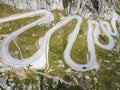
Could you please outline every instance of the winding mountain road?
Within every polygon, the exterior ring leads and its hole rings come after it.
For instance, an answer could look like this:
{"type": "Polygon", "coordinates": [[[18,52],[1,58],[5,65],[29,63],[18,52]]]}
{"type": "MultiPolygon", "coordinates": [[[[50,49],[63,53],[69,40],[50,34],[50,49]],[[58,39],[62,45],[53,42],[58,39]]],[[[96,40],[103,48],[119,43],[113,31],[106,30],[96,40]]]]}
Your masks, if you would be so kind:
{"type": "MultiPolygon", "coordinates": [[[[93,26],[92,25],[94,24],[98,26],[100,25],[95,21],[88,21],[88,26],[89,24],[88,28],[89,26],[87,40],[88,46],[88,50],[90,55],[90,59],[88,63],[83,65],[80,65],[74,62],[70,56],[70,52],[75,41],[77,37],[78,32],[79,34],[80,27],[79,26],[74,29],[74,31],[73,31],[69,41],[65,50],[64,53],[65,62],[73,69],[79,71],[87,71],[94,68],[97,68],[97,65],[95,51],[93,37],[92,32],[93,34],[93,27],[92,29],[93,26]]],[[[97,29],[96,27],[95,29],[97,29]]]]}
{"type": "MultiPolygon", "coordinates": [[[[114,41],[111,35],[111,34],[117,36],[118,34],[117,30],[115,27],[114,30],[116,32],[112,32],[112,30],[110,30],[111,29],[109,23],[105,22],[100,22],[100,25],[97,21],[89,20],[88,23],[88,37],[87,35],[88,50],[90,55],[90,59],[88,63],[86,64],[82,64],[80,65],[74,62],[70,56],[70,53],[73,45],[76,39],[79,32],[81,23],[82,23],[82,19],[80,16],[74,15],[66,17],[66,18],[58,23],[46,33],[42,40],[43,40],[41,44],[41,45],[40,49],[29,58],[23,59],[19,59],[12,57],[10,53],[8,47],[9,49],[9,43],[17,36],[23,32],[34,26],[39,24],[40,25],[43,23],[48,23],[54,20],[53,14],[50,12],[46,10],[38,10],[40,11],[36,11],[19,15],[0,19],[0,23],[1,23],[9,21],[14,20],[31,16],[42,14],[44,14],[44,17],[41,18],[21,28],[17,30],[11,34],[3,41],[1,51],[2,55],[1,55],[4,62],[12,66],[19,67],[25,67],[31,65],[31,68],[40,69],[45,69],[46,66],[49,65],[48,53],[49,47],[49,43],[51,35],[57,30],[64,25],[74,19],[77,19],[77,23],[76,26],[70,35],[67,46],[66,47],[64,52],[64,56],[66,64],[72,68],[73,69],[77,71],[87,71],[98,67],[96,60],[95,48],[94,47],[94,42],[99,46],[105,49],[112,49],[114,46],[114,41]],[[101,26],[102,28],[109,40],[109,44],[107,45],[103,45],[98,39],[99,34],[100,36],[100,31],[99,27],[101,26]],[[93,27],[93,23],[96,27],[94,29],[93,27]],[[110,31],[109,33],[109,29],[110,31]]],[[[116,21],[116,17],[115,19],[111,21],[112,26],[114,26],[116,21]]]]}
{"type": "Polygon", "coordinates": [[[44,51],[43,53],[42,49],[38,50],[32,57],[25,59],[19,59],[12,57],[10,53],[8,48],[9,46],[10,41],[11,41],[17,36],[23,32],[27,30],[32,27],[35,27],[33,26],[40,24],[38,25],[45,23],[50,23],[47,21],[53,21],[54,17],[53,19],[53,14],[51,12],[44,10],[38,10],[40,11],[36,11],[32,12],[19,15],[15,16],[11,17],[13,16],[9,17],[0,19],[0,23],[6,22],[9,21],[18,19],[32,16],[42,14],[46,15],[44,17],[37,20],[23,27],[18,30],[17,30],[8,36],[4,41],[2,45],[1,52],[2,50],[2,57],[5,63],[6,63],[13,66],[18,67],[22,67],[26,66],[33,65],[33,68],[42,68],[46,66],[46,57],[44,55],[44,51]],[[38,65],[33,64],[39,61],[41,64],[37,67],[36,66],[38,65]]]}
{"type": "Polygon", "coordinates": [[[101,34],[100,29],[98,26],[97,28],[94,32],[94,42],[99,46],[104,49],[111,50],[115,45],[114,44],[114,40],[112,36],[110,35],[109,31],[111,28],[108,22],[102,21],[100,21],[100,24],[102,29],[107,37],[109,41],[107,45],[102,44],[99,40],[99,35],[101,34]]]}

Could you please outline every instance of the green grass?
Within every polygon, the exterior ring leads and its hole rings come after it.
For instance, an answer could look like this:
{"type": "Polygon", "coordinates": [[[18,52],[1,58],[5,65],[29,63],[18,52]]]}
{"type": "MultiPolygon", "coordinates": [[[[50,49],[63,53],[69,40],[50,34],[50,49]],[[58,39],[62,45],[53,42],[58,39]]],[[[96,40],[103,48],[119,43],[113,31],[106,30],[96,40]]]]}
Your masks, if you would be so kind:
{"type": "Polygon", "coordinates": [[[104,45],[107,45],[109,42],[109,40],[107,36],[102,34],[101,33],[98,37],[99,42],[104,45]]]}
{"type": "Polygon", "coordinates": [[[12,21],[1,23],[0,24],[0,28],[1,26],[0,30],[0,34],[9,34],[15,31],[16,30],[17,30],[26,25],[36,20],[42,16],[36,16],[34,17],[29,17],[25,18],[12,21]]]}
{"type": "MultiPolygon", "coordinates": [[[[119,79],[120,79],[119,75],[120,69],[120,63],[116,61],[119,61],[120,59],[120,46],[119,48],[120,42],[120,35],[118,38],[114,37],[115,41],[116,39],[115,47],[111,50],[106,50],[101,48],[97,46],[95,46],[96,51],[97,59],[100,63],[100,68],[97,72],[98,81],[97,86],[96,84],[98,90],[109,90],[107,89],[112,90],[120,89],[120,84],[119,79]],[[101,63],[100,61],[101,59],[101,63]]],[[[117,22],[117,28],[118,28],[120,27],[117,22]]]]}
{"type": "MultiPolygon", "coordinates": [[[[37,38],[38,41],[38,37],[42,34],[44,33],[45,29],[44,31],[45,28],[44,25],[42,26],[37,26],[33,29],[32,27],[30,30],[26,31],[22,34],[17,37],[16,37],[15,41],[17,42],[18,46],[20,46],[20,49],[23,49],[21,50],[22,52],[24,58],[25,56],[25,58],[30,56],[35,52],[36,52],[37,49],[36,49],[35,45],[31,45],[36,42],[35,38],[37,38]],[[40,35],[35,35],[37,36],[33,39],[32,35],[33,33],[36,34],[36,33],[40,35]],[[40,34],[38,31],[40,31],[41,28],[43,31],[43,33],[40,34]],[[30,48],[30,50],[27,50],[26,47],[30,48]],[[33,53],[31,52],[29,51],[33,51],[33,53]],[[23,53],[27,53],[27,55],[25,54],[23,53]],[[24,40],[25,38],[25,42],[24,40]],[[26,42],[27,41],[29,42],[26,42]]],[[[42,17],[42,15],[35,15],[37,16],[33,16],[21,19],[16,20],[3,23],[0,24],[0,34],[9,34],[15,31],[28,24],[31,23],[36,20],[42,17]]],[[[2,11],[2,8],[4,8],[2,12],[1,10],[2,13],[4,11],[6,16],[2,16],[0,17],[5,17],[16,13],[20,13],[24,11],[20,10],[19,10],[15,8],[11,7],[7,5],[3,5],[1,4],[0,6],[2,11]],[[6,9],[6,13],[5,11],[6,9]]],[[[11,52],[12,56],[17,58],[21,58],[21,57],[20,53],[18,49],[14,43],[12,40],[9,46],[9,51],[11,52]],[[16,50],[19,53],[15,54],[16,50]]]]}
{"type": "Polygon", "coordinates": [[[3,40],[4,38],[4,36],[0,36],[0,40],[3,40]]]}
{"type": "Polygon", "coordinates": [[[79,64],[83,64],[87,63],[87,59],[88,49],[87,45],[88,47],[87,42],[87,35],[86,31],[88,30],[87,20],[83,19],[83,22],[82,22],[80,30],[77,38],[76,41],[75,41],[71,51],[71,56],[74,61],[79,64]]]}
{"type": "MultiPolygon", "coordinates": [[[[35,26],[33,29],[33,27],[26,31],[21,34],[15,38],[15,40],[20,48],[22,52],[23,56],[23,58],[26,58],[32,55],[33,55],[33,53],[37,51],[37,49],[35,45],[34,45],[36,41],[36,39],[37,41],[39,37],[44,35],[44,33],[46,30],[44,30],[45,28],[44,24],[43,26],[35,26]],[[41,33],[39,33],[40,30],[44,32],[41,33]],[[33,34],[37,36],[33,37],[33,34]],[[31,49],[26,49],[29,48],[31,49]]],[[[8,29],[8,26],[6,27],[2,25],[3,27],[3,29],[1,31],[2,34],[8,34],[20,28],[21,27],[22,27],[34,21],[39,18],[41,17],[39,16],[35,16],[37,17],[29,17],[25,19],[15,20],[16,21],[11,21],[12,25],[11,23],[8,29]],[[9,29],[10,29],[12,30],[10,31],[9,29]],[[6,29],[7,29],[9,30],[5,30],[6,29]]],[[[16,52],[15,51],[14,47],[16,47],[15,43],[13,46],[12,42],[13,43],[12,41],[9,46],[9,51],[12,53],[16,52]]],[[[20,58],[21,58],[21,55],[19,55],[21,53],[18,53],[18,54],[17,56],[13,54],[13,57],[20,58]]],[[[11,22],[6,22],[9,23],[11,22]]]]}
{"type": "Polygon", "coordinates": [[[107,63],[104,61],[103,61],[100,63],[101,67],[99,71],[97,73],[98,77],[98,81],[97,86],[98,90],[109,90],[107,89],[112,90],[117,90],[115,89],[120,88],[120,84],[119,79],[120,79],[119,75],[120,69],[119,70],[120,66],[120,63],[118,63],[114,60],[115,61],[109,61],[111,62],[107,63]]]}
{"type": "MultiPolygon", "coordinates": [[[[37,26],[33,27],[30,29],[24,32],[18,36],[17,37],[16,39],[15,39],[17,43],[21,49],[23,56],[23,58],[27,58],[33,55],[37,50],[38,49],[35,44],[36,44],[41,37],[45,35],[45,34],[50,28],[51,27],[47,27],[44,25],[40,25],[42,26],[37,26]],[[36,36],[33,36],[34,35],[36,36]]],[[[10,42],[9,49],[9,50],[14,52],[14,48],[12,51],[12,47],[14,47],[13,44],[12,46],[10,42]]],[[[16,58],[20,58],[22,57],[18,57],[16,58]]]]}
{"type": "Polygon", "coordinates": [[[115,3],[118,9],[120,9],[120,6],[119,8],[120,4],[120,1],[119,0],[115,0],[115,3]]]}
{"type": "Polygon", "coordinates": [[[59,22],[60,21],[60,17],[59,12],[56,8],[55,10],[52,10],[52,12],[54,16],[54,22],[55,24],[59,22]]]}
{"type": "Polygon", "coordinates": [[[9,48],[10,46],[10,50],[9,50],[12,56],[17,58],[18,56],[18,58],[23,56],[20,55],[20,54],[19,50],[15,44],[14,41],[11,41],[9,48]]]}
{"type": "Polygon", "coordinates": [[[0,13],[0,18],[6,17],[11,15],[25,12],[25,11],[18,9],[15,8],[11,6],[9,6],[5,4],[0,4],[0,9],[1,15],[0,13]]]}
{"type": "MultiPolygon", "coordinates": [[[[31,23],[39,18],[40,18],[44,15],[38,15],[40,16],[37,15],[35,16],[33,16],[21,19],[16,20],[3,23],[0,23],[0,34],[9,34],[15,31],[28,24],[31,23]]],[[[0,17],[5,17],[13,14],[25,12],[25,11],[17,9],[13,7],[7,5],[1,4],[0,5],[0,12],[3,12],[0,17]],[[4,15],[6,16],[3,16],[4,15]]],[[[9,46],[9,51],[11,52],[12,56],[17,58],[21,58],[21,57],[20,53],[18,49],[14,43],[12,40],[9,46]],[[16,50],[18,53],[19,54],[15,54],[16,50]]],[[[23,49],[29,44],[29,43],[28,41],[26,46],[26,43],[20,43],[20,49],[21,49],[23,45],[24,46],[23,49]],[[22,44],[24,44],[22,45],[21,44],[22,44]]],[[[24,38],[26,38],[26,36],[24,34],[24,32],[22,36],[24,40],[24,38]]],[[[17,38],[15,39],[18,45],[19,45],[19,43],[20,42],[16,40],[19,38],[17,38]]],[[[33,49],[32,49],[35,53],[36,49],[35,47],[35,50],[32,46],[33,49]]],[[[39,28],[38,29],[37,25],[35,29],[38,30],[39,28]]],[[[33,35],[30,36],[26,39],[29,41],[28,39],[30,39],[28,38],[32,36],[33,35]]],[[[5,38],[1,37],[0,39],[2,40],[5,38]]],[[[32,32],[28,32],[28,36],[30,33],[32,32]]],[[[27,51],[24,53],[29,52],[29,50],[27,51]]],[[[44,28],[44,26],[40,26],[43,28],[44,28]]],[[[32,43],[34,41],[32,38],[32,43]]],[[[30,53],[29,57],[31,55],[31,51],[30,53]]],[[[35,30],[33,28],[30,29],[35,30]]],[[[31,48],[31,46],[27,46],[29,47],[31,48]]],[[[23,39],[20,37],[18,37],[22,39],[21,40],[23,39]]],[[[39,34],[38,31],[37,33],[39,34]]],[[[26,55],[25,57],[27,57],[26,55]]]]}
{"type": "MultiPolygon", "coordinates": [[[[33,55],[38,49],[35,44],[37,43],[40,38],[44,36],[47,31],[52,27],[52,25],[48,26],[44,25],[39,25],[41,26],[37,26],[33,27],[19,35],[19,36],[15,38],[17,39],[15,39],[21,50],[23,57],[23,58],[27,58],[33,55]],[[35,35],[33,38],[33,33],[35,35]]],[[[58,13],[59,12],[58,10],[54,10],[51,12],[53,12],[55,19],[54,23],[56,23],[60,21],[60,17],[58,13]]],[[[13,54],[15,52],[14,49],[15,45],[14,47],[10,42],[9,48],[9,52],[10,50],[13,54]]],[[[18,23],[20,23],[19,26],[24,23],[26,23],[26,19],[25,22],[23,21],[25,20],[22,21],[18,20],[18,23]]],[[[21,56],[20,55],[16,55],[19,57],[16,57],[14,54],[13,57],[19,58],[21,58],[21,56]]],[[[62,13],[60,14],[65,15],[67,14],[63,11],[60,11],[62,13]]],[[[37,15],[36,17],[32,17],[35,19],[36,18],[37,20],[37,15]]],[[[27,21],[27,22],[31,23],[28,21],[27,21]]],[[[20,54],[19,52],[18,54],[20,54]]]]}
{"type": "Polygon", "coordinates": [[[57,70],[50,73],[51,75],[56,76],[57,76],[57,74],[61,72],[63,74],[59,76],[64,76],[65,72],[64,74],[65,71],[64,70],[69,67],[65,64],[65,63],[63,55],[64,50],[67,44],[67,40],[68,36],[70,33],[74,28],[76,24],[76,20],[73,20],[71,21],[65,25],[63,26],[55,32],[53,34],[50,40],[49,49],[49,62],[50,66],[49,69],[57,69],[57,70]],[[61,60],[65,67],[64,68],[64,69],[59,67],[58,65],[59,65],[58,61],[60,61],[61,60]]]}
{"type": "MultiPolygon", "coordinates": [[[[88,90],[117,90],[117,88],[120,89],[120,61],[119,63],[120,57],[120,46],[119,48],[120,42],[120,36],[117,37],[119,38],[114,37],[115,41],[116,39],[115,46],[111,51],[109,50],[105,50],[95,45],[95,49],[97,58],[97,62],[100,64],[100,68],[96,71],[96,69],[85,72],[79,72],[72,70],[71,69],[72,72],[68,74],[66,74],[66,70],[70,68],[65,62],[64,60],[63,53],[65,48],[67,44],[67,39],[71,31],[72,31],[76,24],[76,20],[73,20],[60,28],[54,33],[53,34],[50,40],[49,55],[49,62],[50,66],[48,71],[52,69],[54,70],[48,73],[49,74],[53,76],[58,76],[62,78],[64,80],[73,84],[78,90],[88,90]],[[78,89],[73,79],[74,76],[78,81],[79,85],[78,89]],[[62,61],[62,63],[64,66],[63,68],[58,66],[60,65],[59,61],[62,61]],[[85,75],[87,75],[91,78],[90,79],[86,79],[85,75]],[[97,82],[95,82],[94,78],[97,78],[97,82]],[[77,77],[79,76],[80,73],[81,75],[81,77],[77,77]]],[[[50,25],[48,28],[46,25],[43,25],[39,26],[35,26],[16,37],[15,40],[21,49],[24,58],[26,58],[32,56],[37,50],[35,44],[38,40],[40,37],[44,36],[47,31],[54,26],[50,25]],[[34,34],[35,36],[32,35],[34,34]]],[[[88,27],[87,22],[84,18],[83,20],[79,34],[72,48],[71,55],[72,59],[77,63],[83,64],[81,63],[86,63],[87,56],[86,56],[88,52],[87,37],[88,27]]],[[[29,23],[35,20],[40,17],[36,16],[38,17],[33,17],[27,18],[23,20],[22,19],[20,20],[13,21],[11,22],[3,23],[2,28],[0,31],[0,34],[9,34],[18,29],[24,25],[29,23]],[[8,30],[11,28],[11,31],[8,30]],[[33,20],[28,20],[31,19],[33,20]],[[18,22],[18,26],[17,24],[18,22]],[[5,29],[4,27],[5,25],[5,29]]],[[[31,84],[29,83],[36,84],[37,82],[38,81],[34,78],[37,77],[37,76],[32,73],[27,74],[27,78],[22,81],[20,81],[14,73],[12,75],[14,79],[13,79],[16,84],[18,87],[21,82],[27,85],[31,84]]],[[[65,12],[63,11],[53,10],[52,13],[53,11],[55,18],[55,22],[53,23],[56,23],[60,21],[60,14],[57,13],[62,13],[66,16],[67,16],[65,12]]],[[[15,44],[16,43],[11,42],[10,44],[10,48],[9,49],[11,53],[14,53],[16,51],[18,51],[18,49],[15,44]]],[[[99,37],[100,42],[104,44],[105,44],[109,43],[107,42],[108,40],[106,36],[101,37],[103,38],[99,37]]],[[[12,55],[17,58],[21,58],[20,54],[14,55],[16,54],[12,55]]],[[[120,28],[120,25],[117,21],[117,28],[120,28]]],[[[53,82],[52,80],[48,80],[49,82],[47,83],[51,83],[53,82]]],[[[3,39],[3,37],[0,38],[3,39]]],[[[3,17],[5,16],[0,16],[3,17]]],[[[120,34],[120,29],[119,32],[120,34]]]]}

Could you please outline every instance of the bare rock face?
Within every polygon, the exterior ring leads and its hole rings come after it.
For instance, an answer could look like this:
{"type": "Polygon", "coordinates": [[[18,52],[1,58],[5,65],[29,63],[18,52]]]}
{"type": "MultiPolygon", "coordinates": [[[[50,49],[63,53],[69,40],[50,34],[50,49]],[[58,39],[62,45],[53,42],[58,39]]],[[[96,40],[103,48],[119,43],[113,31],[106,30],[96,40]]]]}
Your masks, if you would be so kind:
{"type": "Polygon", "coordinates": [[[112,2],[112,0],[71,0],[71,2],[68,2],[68,6],[66,7],[65,7],[69,13],[74,14],[82,14],[84,17],[89,18],[93,18],[97,17],[109,19],[111,18],[114,12],[115,11],[114,6],[112,2]]]}
{"type": "Polygon", "coordinates": [[[45,9],[63,9],[63,7],[62,0],[0,0],[6,4],[17,7],[17,8],[27,10],[32,10],[45,9]]]}
{"type": "Polygon", "coordinates": [[[114,6],[112,2],[112,0],[1,0],[1,2],[4,2],[6,4],[17,7],[18,8],[26,10],[31,10],[46,9],[48,10],[55,9],[63,10],[64,9],[70,14],[80,14],[84,16],[86,18],[93,18],[97,17],[109,19],[113,16],[113,12],[115,11],[114,6]]]}
{"type": "Polygon", "coordinates": [[[15,84],[10,82],[9,78],[1,77],[0,78],[0,90],[15,90],[15,84]]]}

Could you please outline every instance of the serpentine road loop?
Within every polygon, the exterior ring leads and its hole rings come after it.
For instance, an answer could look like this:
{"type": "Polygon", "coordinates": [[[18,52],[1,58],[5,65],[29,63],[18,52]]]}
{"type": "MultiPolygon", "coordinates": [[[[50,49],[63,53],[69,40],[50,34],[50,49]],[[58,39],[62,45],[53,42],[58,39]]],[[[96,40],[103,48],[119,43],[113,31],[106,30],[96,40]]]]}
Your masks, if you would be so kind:
{"type": "Polygon", "coordinates": [[[77,23],[74,29],[69,36],[67,45],[65,49],[63,55],[64,53],[64,58],[67,65],[71,67],[73,69],[77,71],[87,71],[96,68],[98,68],[98,65],[96,61],[96,57],[94,43],[95,43],[102,48],[110,50],[114,47],[114,41],[111,35],[116,36],[118,35],[118,32],[116,27],[113,26],[116,26],[116,17],[111,20],[111,23],[114,28],[114,32],[112,32],[112,30],[109,24],[110,23],[104,22],[100,22],[100,25],[97,21],[93,20],[88,20],[88,32],[87,39],[88,49],[90,57],[89,62],[86,64],[81,64],[81,65],[74,62],[71,57],[70,54],[72,47],[76,39],[79,32],[82,21],[82,19],[80,16],[76,15],[69,16],[67,17],[63,20],[59,22],[44,35],[46,36],[43,37],[40,49],[29,58],[23,59],[19,59],[12,57],[9,51],[9,44],[15,37],[34,26],[43,24],[44,23],[48,23],[54,20],[53,14],[50,12],[46,10],[37,10],[39,11],[35,11],[23,14],[18,15],[5,18],[0,19],[0,23],[6,22],[10,21],[27,17],[32,16],[38,15],[40,14],[44,14],[44,17],[41,18],[19,29],[14,32],[7,37],[3,42],[1,46],[2,60],[7,64],[16,67],[22,67],[31,66],[31,68],[38,69],[44,69],[49,67],[48,51],[49,49],[49,42],[52,34],[61,27],[69,22],[74,19],[78,20],[77,21],[77,23]],[[109,42],[107,45],[103,45],[98,39],[98,37],[100,34],[100,27],[101,25],[102,29],[105,33],[109,40],[109,42]],[[95,25],[95,28],[93,28],[93,25],[95,25]]]}
{"type": "MultiPolygon", "coordinates": [[[[88,32],[87,40],[88,46],[88,50],[90,55],[90,59],[88,63],[83,65],[80,65],[74,62],[70,56],[70,52],[75,41],[77,37],[77,35],[79,32],[80,27],[76,27],[72,33],[72,34],[66,48],[64,52],[64,54],[65,62],[73,69],[79,71],[87,71],[94,68],[97,68],[97,65],[95,51],[93,37],[92,32],[93,34],[93,27],[92,29],[93,26],[91,25],[96,24],[94,25],[99,26],[99,24],[95,21],[88,21],[88,26],[89,24],[88,29],[89,27],[88,32]]],[[[96,27],[95,30],[97,29],[96,27]]]]}
{"type": "Polygon", "coordinates": [[[2,50],[2,55],[4,62],[8,64],[16,67],[20,67],[29,66],[31,63],[31,66],[33,62],[34,63],[37,65],[33,65],[33,67],[38,65],[36,63],[36,61],[39,61],[41,64],[37,67],[36,68],[41,68],[46,65],[46,60],[42,51],[42,48],[37,51],[32,57],[25,59],[19,59],[12,57],[10,53],[9,54],[9,49],[8,49],[10,41],[11,41],[17,36],[23,32],[31,28],[31,27],[35,27],[34,26],[39,24],[39,25],[48,22],[46,23],[50,23],[47,21],[53,21],[54,18],[53,17],[52,13],[48,11],[44,10],[38,10],[40,11],[36,11],[28,13],[23,14],[16,16],[6,18],[0,19],[0,22],[3,22],[1,23],[13,20],[27,17],[36,15],[40,14],[44,14],[45,15],[44,17],[37,20],[23,27],[18,30],[17,30],[8,36],[4,41],[2,45],[1,52],[2,50]],[[41,58],[42,56],[42,60],[41,58]]]}
{"type": "Polygon", "coordinates": [[[105,34],[108,38],[109,39],[109,43],[106,45],[102,44],[98,39],[100,37],[98,37],[101,33],[100,32],[100,28],[98,27],[96,28],[99,28],[94,31],[94,42],[99,46],[104,49],[111,50],[114,46],[114,40],[112,36],[111,36],[109,32],[111,28],[109,24],[110,23],[108,23],[104,21],[100,21],[100,25],[105,34]]]}

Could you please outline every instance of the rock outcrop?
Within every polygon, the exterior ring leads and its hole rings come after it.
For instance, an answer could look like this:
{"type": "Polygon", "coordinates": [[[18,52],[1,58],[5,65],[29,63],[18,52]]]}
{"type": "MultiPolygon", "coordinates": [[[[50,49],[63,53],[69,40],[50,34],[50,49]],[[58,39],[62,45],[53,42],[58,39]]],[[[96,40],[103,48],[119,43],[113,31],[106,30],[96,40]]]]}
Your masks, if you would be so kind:
{"type": "Polygon", "coordinates": [[[89,18],[93,18],[97,17],[98,19],[98,17],[102,18],[106,18],[110,19],[112,17],[114,10],[115,12],[114,6],[112,2],[112,0],[1,0],[1,2],[4,2],[6,4],[17,7],[18,8],[26,10],[32,10],[45,9],[49,10],[54,9],[58,9],[62,10],[64,9],[70,14],[82,14],[84,17],[89,18]]]}
{"type": "Polygon", "coordinates": [[[114,6],[111,0],[72,0],[72,1],[69,5],[68,3],[68,7],[66,8],[69,13],[74,14],[81,14],[85,17],[88,18],[92,17],[91,18],[99,17],[98,18],[100,17],[101,18],[106,18],[110,19],[112,17],[114,10],[115,12],[114,6]]]}
{"type": "Polygon", "coordinates": [[[63,9],[63,7],[62,0],[1,0],[1,2],[4,2],[6,4],[17,7],[18,8],[26,10],[32,10],[45,9],[49,9],[47,10],[52,9],[63,9]]]}

